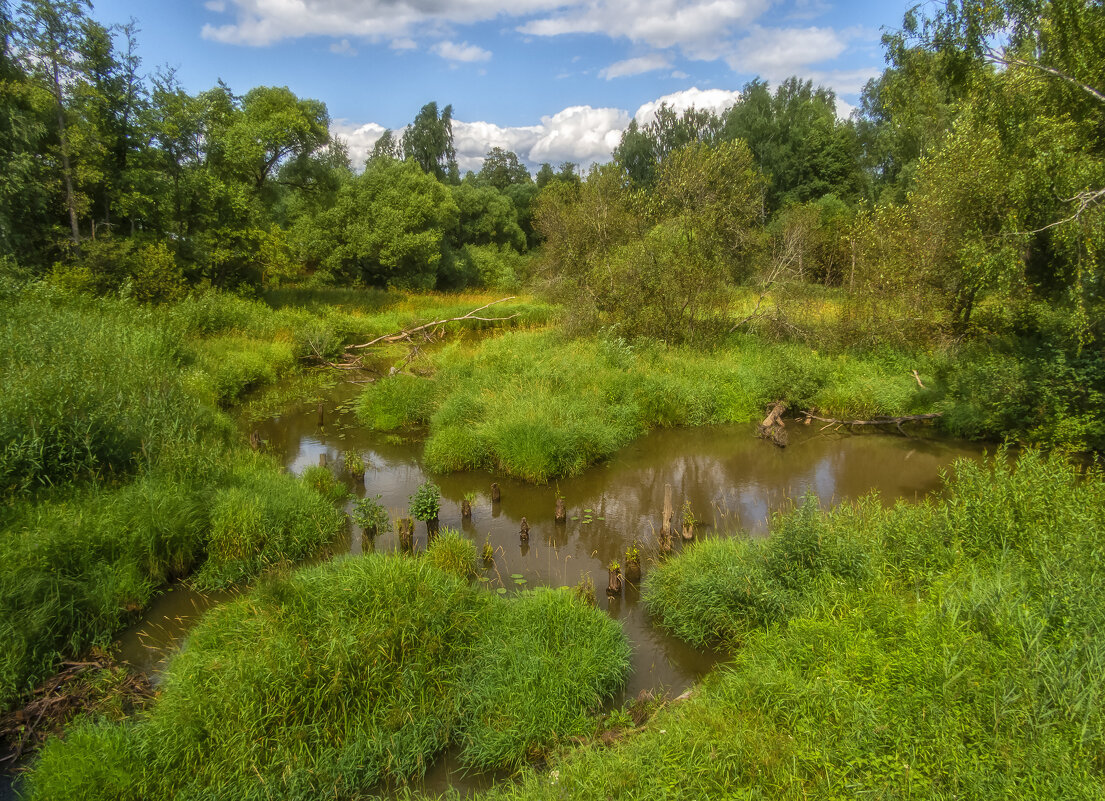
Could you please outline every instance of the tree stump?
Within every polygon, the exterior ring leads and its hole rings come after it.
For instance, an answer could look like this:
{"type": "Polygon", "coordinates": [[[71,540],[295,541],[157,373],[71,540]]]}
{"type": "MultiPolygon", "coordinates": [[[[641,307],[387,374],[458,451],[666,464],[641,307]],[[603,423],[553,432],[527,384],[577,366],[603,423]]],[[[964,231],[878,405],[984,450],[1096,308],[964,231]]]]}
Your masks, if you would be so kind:
{"type": "Polygon", "coordinates": [[[621,572],[619,567],[613,567],[612,569],[608,568],[608,586],[606,591],[609,596],[615,596],[620,595],[622,588],[622,579],[621,572]]]}
{"type": "Polygon", "coordinates": [[[501,499],[501,492],[500,487],[498,483],[492,483],[491,488],[491,497],[492,503],[499,503],[501,499]]]}
{"type": "Polygon", "coordinates": [[[472,516],[471,504],[467,499],[463,499],[461,503],[461,512],[462,518],[466,519],[470,519],[472,516]]]}
{"type": "Polygon", "coordinates": [[[400,546],[403,551],[409,551],[413,550],[413,544],[414,524],[412,518],[400,518],[397,523],[397,529],[400,546]]]}
{"type": "Polygon", "coordinates": [[[317,423],[319,427],[324,427],[324,410],[323,403],[319,402],[317,409],[317,423]]]}
{"type": "Polygon", "coordinates": [[[427,546],[437,538],[439,530],[439,519],[436,517],[426,521],[427,533],[427,546]]]}
{"type": "Polygon", "coordinates": [[[787,407],[786,402],[780,401],[775,403],[759,426],[759,437],[771,440],[776,446],[782,448],[787,446],[789,439],[782,416],[787,407]]]}
{"type": "Polygon", "coordinates": [[[682,527],[682,536],[684,541],[689,541],[693,539],[694,533],[694,524],[684,523],[682,527]]]}
{"type": "Polygon", "coordinates": [[[662,553],[669,553],[672,549],[672,541],[673,519],[674,512],[672,501],[672,488],[670,484],[665,484],[664,497],[663,514],[659,545],[662,553]]]}
{"type": "Polygon", "coordinates": [[[555,506],[555,522],[560,523],[566,523],[566,506],[563,498],[557,498],[555,506]]]}
{"type": "Polygon", "coordinates": [[[640,582],[642,573],[639,559],[627,559],[625,575],[626,580],[634,584],[638,584],[640,582]]]}
{"type": "Polygon", "coordinates": [[[529,540],[529,532],[530,528],[526,517],[524,515],[521,519],[520,530],[520,535],[522,540],[529,540]]]}
{"type": "Polygon", "coordinates": [[[326,468],[328,460],[326,452],[322,452],[319,457],[319,467],[326,468]]]}

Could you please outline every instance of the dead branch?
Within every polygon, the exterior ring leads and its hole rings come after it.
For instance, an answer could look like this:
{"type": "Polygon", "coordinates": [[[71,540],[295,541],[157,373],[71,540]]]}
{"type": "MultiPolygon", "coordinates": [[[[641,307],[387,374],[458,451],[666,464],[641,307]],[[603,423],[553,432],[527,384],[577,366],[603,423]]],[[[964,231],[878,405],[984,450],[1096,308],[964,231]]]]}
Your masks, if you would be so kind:
{"type": "Polygon", "coordinates": [[[866,420],[849,420],[819,416],[810,411],[802,411],[806,419],[816,420],[828,424],[826,428],[832,425],[853,427],[854,426],[880,426],[893,425],[905,437],[905,432],[902,428],[902,424],[933,420],[942,417],[942,413],[933,413],[892,417],[883,417],[866,420]]]}
{"type": "Polygon", "coordinates": [[[493,321],[505,321],[518,317],[519,313],[504,317],[482,317],[476,316],[478,312],[500,303],[515,299],[516,295],[491,302],[458,317],[442,319],[390,334],[384,335],[365,343],[346,346],[347,351],[366,349],[382,342],[395,342],[410,339],[411,335],[433,327],[466,320],[493,321]]]}

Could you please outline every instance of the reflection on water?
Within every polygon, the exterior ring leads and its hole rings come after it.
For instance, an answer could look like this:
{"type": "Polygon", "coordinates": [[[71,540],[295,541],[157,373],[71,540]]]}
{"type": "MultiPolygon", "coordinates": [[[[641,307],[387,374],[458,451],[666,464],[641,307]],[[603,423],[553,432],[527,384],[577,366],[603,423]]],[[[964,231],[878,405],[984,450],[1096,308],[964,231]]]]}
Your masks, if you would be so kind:
{"type": "MultiPolygon", "coordinates": [[[[554,523],[555,486],[534,486],[481,471],[431,477],[442,489],[441,525],[461,529],[480,547],[488,540],[495,549],[495,564],[482,572],[490,588],[516,589],[511,574],[522,574],[529,585],[572,586],[589,574],[597,588],[600,606],[621,622],[633,645],[633,665],[626,693],[630,698],[643,689],[681,692],[715,664],[718,655],[694,650],[651,626],[633,586],[621,598],[605,598],[606,566],[613,559],[623,563],[626,548],[634,539],[641,541],[645,573],[660,525],[665,484],[671,484],[676,511],[688,499],[699,521],[698,534],[745,532],[753,537],[766,535],[770,516],[812,491],[824,507],[878,490],[883,503],[918,498],[940,488],[940,473],[961,457],[978,458],[981,449],[962,443],[914,437],[834,434],[791,423],[789,448],[781,449],[754,436],[754,425],[660,430],[643,437],[606,462],[556,484],[568,503],[568,522],[554,523]],[[460,518],[460,502],[468,491],[477,493],[471,521],[460,518]],[[519,540],[520,520],[525,515],[531,528],[528,544],[519,540]],[[491,504],[489,486],[496,480],[502,489],[501,503],[491,504]]],[[[428,477],[421,469],[421,442],[362,430],[351,415],[340,410],[359,388],[344,384],[333,393],[320,428],[315,408],[293,409],[257,428],[266,448],[295,474],[324,459],[358,497],[377,494],[394,519],[405,515],[409,495],[428,477]],[[347,451],[359,452],[367,467],[363,480],[353,478],[342,466],[347,451]]],[[[155,603],[140,624],[122,636],[124,658],[147,670],[157,670],[201,611],[227,596],[202,597],[178,588],[155,603]]],[[[398,546],[394,532],[368,540],[353,526],[349,541],[336,545],[338,552],[392,551],[398,546]]],[[[451,782],[447,764],[430,777],[431,786],[451,782]]],[[[425,524],[417,524],[416,547],[425,548],[425,524]]]]}

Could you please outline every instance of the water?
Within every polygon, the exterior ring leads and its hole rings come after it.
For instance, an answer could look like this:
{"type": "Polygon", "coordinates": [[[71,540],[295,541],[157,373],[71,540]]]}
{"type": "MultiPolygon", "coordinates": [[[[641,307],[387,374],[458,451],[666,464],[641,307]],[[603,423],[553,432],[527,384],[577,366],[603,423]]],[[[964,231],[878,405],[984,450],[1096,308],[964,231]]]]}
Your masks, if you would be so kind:
{"type": "MultiPolygon", "coordinates": [[[[632,670],[624,695],[633,698],[641,691],[680,693],[718,663],[719,654],[693,649],[651,626],[634,585],[617,598],[606,597],[607,565],[612,559],[624,564],[625,550],[635,540],[641,543],[643,569],[647,575],[661,523],[665,484],[671,484],[676,514],[688,499],[697,519],[697,536],[744,531],[746,536],[765,536],[770,516],[813,492],[824,507],[877,490],[886,505],[900,498],[914,500],[941,488],[940,474],[959,457],[977,458],[981,452],[976,446],[945,440],[872,434],[852,435],[823,432],[816,426],[790,425],[790,446],[782,450],[756,437],[754,425],[662,430],[647,435],[584,474],[547,486],[535,486],[480,471],[430,477],[422,471],[419,439],[363,431],[346,407],[360,388],[346,383],[333,391],[324,409],[325,425],[319,427],[317,407],[294,408],[256,428],[267,449],[295,474],[324,460],[358,497],[380,495],[393,520],[405,515],[409,496],[429,477],[442,489],[440,524],[461,530],[480,548],[489,541],[495,551],[494,565],[480,571],[487,587],[518,591],[512,574],[524,576],[527,586],[573,586],[587,575],[594,581],[600,607],[621,623],[633,645],[632,670]],[[354,478],[342,465],[347,451],[359,452],[367,467],[363,479],[354,478]],[[567,502],[569,521],[558,525],[553,521],[557,488],[567,502]],[[476,493],[471,520],[461,519],[460,502],[466,493],[476,493]],[[528,543],[518,536],[523,515],[531,528],[528,543]],[[491,482],[501,485],[501,503],[491,503],[491,482]]],[[[122,659],[156,674],[204,610],[228,597],[225,593],[203,596],[177,587],[150,606],[141,623],[121,635],[122,659]]],[[[399,546],[394,532],[369,539],[352,525],[349,538],[332,549],[339,552],[393,551],[399,546]]],[[[441,790],[459,783],[447,758],[427,779],[428,789],[441,790]]],[[[425,524],[416,523],[416,549],[425,549],[425,524]]]]}

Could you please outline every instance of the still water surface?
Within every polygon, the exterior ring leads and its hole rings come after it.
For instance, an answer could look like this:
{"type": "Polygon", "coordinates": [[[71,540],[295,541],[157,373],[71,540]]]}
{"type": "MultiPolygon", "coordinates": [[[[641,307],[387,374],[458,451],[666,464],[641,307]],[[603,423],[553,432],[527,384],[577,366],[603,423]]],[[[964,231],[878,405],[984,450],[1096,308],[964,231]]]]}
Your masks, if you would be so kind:
{"type": "MultiPolygon", "coordinates": [[[[494,564],[480,571],[489,589],[573,585],[589,574],[595,583],[600,607],[621,622],[633,645],[632,672],[624,695],[634,697],[643,689],[679,694],[715,665],[720,655],[692,649],[650,625],[636,587],[628,586],[621,597],[606,598],[606,564],[615,559],[624,564],[625,549],[635,540],[640,541],[646,575],[661,521],[665,484],[671,484],[676,511],[688,499],[698,522],[697,536],[743,532],[743,536],[767,536],[770,516],[813,492],[824,507],[877,491],[885,505],[900,499],[916,500],[941,488],[941,475],[957,458],[979,458],[982,449],[969,444],[932,438],[828,433],[815,426],[790,425],[790,445],[783,450],[755,437],[754,425],[659,430],[641,438],[605,462],[555,485],[537,486],[479,471],[430,477],[421,469],[421,441],[362,430],[347,407],[360,388],[346,383],[333,391],[324,406],[324,425],[319,426],[316,406],[293,408],[256,428],[267,449],[295,475],[312,465],[326,463],[357,497],[380,495],[393,520],[405,515],[409,497],[428,477],[442,488],[440,524],[463,531],[478,547],[489,541],[495,550],[494,564]],[[342,464],[347,451],[359,453],[367,467],[363,480],[352,477],[342,464]],[[567,501],[568,523],[554,523],[556,487],[567,501]],[[468,492],[476,493],[471,521],[461,518],[460,502],[468,492]],[[493,480],[501,486],[501,502],[493,504],[489,495],[493,480]],[[528,543],[518,533],[524,516],[531,529],[528,543]],[[510,577],[518,573],[527,580],[523,586],[510,577]]],[[[226,594],[199,595],[179,586],[156,601],[138,624],[121,635],[122,657],[137,667],[157,674],[205,609],[230,597],[226,594]]],[[[393,551],[399,546],[394,532],[369,540],[351,523],[349,533],[330,552],[393,551]]],[[[430,790],[456,782],[447,760],[426,779],[430,790]]],[[[425,549],[426,533],[424,524],[417,523],[416,549],[425,549]]]]}

